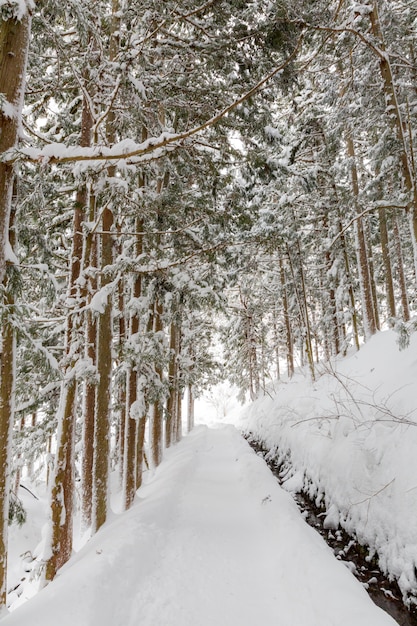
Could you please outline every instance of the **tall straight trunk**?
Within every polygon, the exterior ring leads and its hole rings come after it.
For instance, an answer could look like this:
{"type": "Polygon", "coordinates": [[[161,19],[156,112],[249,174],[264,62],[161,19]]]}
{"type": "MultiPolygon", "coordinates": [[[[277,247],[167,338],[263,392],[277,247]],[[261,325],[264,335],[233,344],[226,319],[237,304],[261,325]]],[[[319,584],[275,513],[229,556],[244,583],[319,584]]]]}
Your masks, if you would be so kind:
{"type": "Polygon", "coordinates": [[[144,452],[145,433],[146,425],[146,411],[144,408],[144,414],[139,420],[137,426],[136,453],[136,489],[139,489],[142,483],[144,452]]]}
{"type": "Polygon", "coordinates": [[[364,217],[363,222],[364,231],[366,244],[367,244],[367,253],[371,290],[375,323],[377,330],[380,330],[379,304],[377,295],[377,291],[375,277],[375,268],[373,251],[372,246],[372,238],[370,225],[369,220],[369,215],[364,217]]]}
{"type": "Polygon", "coordinates": [[[359,200],[359,181],[356,162],[355,148],[351,132],[349,129],[346,134],[347,154],[350,161],[350,169],[352,189],[356,212],[358,216],[355,223],[356,252],[361,292],[363,320],[365,340],[369,339],[377,330],[373,303],[371,282],[365,237],[362,218],[360,215],[359,200]]]}
{"type": "Polygon", "coordinates": [[[410,320],[410,312],[406,282],[404,268],[403,256],[400,232],[398,222],[398,217],[394,214],[392,219],[395,248],[397,260],[397,271],[400,288],[402,311],[403,318],[406,322],[410,320]]]}
{"type": "MultiPolygon", "coordinates": [[[[111,399],[112,354],[113,332],[112,326],[113,318],[112,296],[109,292],[97,322],[97,363],[98,383],[96,388],[94,434],[93,487],[93,505],[92,522],[93,530],[97,531],[105,522],[107,518],[108,502],[108,487],[110,452],[110,421],[111,399]]],[[[100,288],[104,289],[110,284],[111,278],[108,269],[113,259],[113,238],[111,234],[113,223],[113,214],[111,208],[107,207],[102,212],[101,258],[100,262],[101,272],[100,288]]]]}
{"type": "MultiPolygon", "coordinates": [[[[57,439],[57,452],[55,460],[53,483],[51,493],[51,514],[52,532],[51,555],[47,562],[45,570],[45,581],[52,581],[60,567],[67,562],[72,553],[73,528],[74,467],[75,429],[78,385],[75,373],[75,367],[78,356],[78,337],[80,322],[76,313],[70,309],[66,322],[66,361],[61,393],[60,407],[58,416],[59,424],[57,439]]],[[[68,290],[68,300],[69,304],[79,301],[80,291],[78,283],[83,255],[83,240],[82,223],[86,218],[87,189],[84,184],[77,190],[74,208],[73,229],[73,239],[68,290]]],[[[85,98],[83,105],[80,146],[89,146],[92,121],[85,98]]]]}
{"type": "Polygon", "coordinates": [[[396,309],[391,258],[389,247],[389,237],[388,233],[386,209],[382,208],[378,209],[379,221],[379,227],[381,246],[382,259],[384,268],[384,273],[388,313],[390,318],[394,319],[396,316],[396,309]]]}
{"type": "MultiPolygon", "coordinates": [[[[70,558],[72,551],[74,475],[74,461],[77,384],[75,369],[77,354],[73,347],[77,338],[78,324],[73,312],[70,311],[66,321],[66,362],[61,392],[61,397],[58,418],[57,451],[55,459],[53,483],[51,493],[51,512],[52,534],[51,555],[47,562],[45,570],[45,581],[52,581],[58,569],[70,558]]],[[[77,298],[77,283],[80,273],[80,263],[83,246],[81,228],[81,223],[84,216],[84,208],[82,204],[81,194],[77,194],[77,201],[74,209],[73,240],[71,259],[71,266],[68,291],[69,301],[73,303],[77,298]]]]}
{"type": "Polygon", "coordinates": [[[179,389],[176,394],[177,400],[176,417],[175,440],[177,442],[181,441],[182,437],[182,395],[179,389]]]}
{"type": "MultiPolygon", "coordinates": [[[[154,401],[151,413],[150,436],[151,457],[153,466],[156,467],[161,463],[163,451],[163,407],[162,400],[159,398],[154,401]]],[[[163,328],[162,318],[163,308],[159,296],[156,296],[154,319],[154,333],[161,336],[163,328]]],[[[163,372],[161,364],[158,364],[155,371],[157,379],[162,383],[163,372]]]]}
{"type": "MultiPolygon", "coordinates": [[[[9,235],[13,197],[14,171],[13,165],[0,160],[0,284],[5,287],[4,303],[6,311],[1,331],[0,386],[0,559],[0,614],[6,611],[7,573],[8,510],[9,506],[11,439],[14,420],[15,354],[15,332],[11,317],[14,304],[13,294],[7,290],[6,263],[11,257],[9,235]]],[[[0,21],[0,92],[4,98],[0,112],[0,155],[17,146],[24,95],[26,68],[31,26],[31,15],[27,7],[21,20],[11,19],[0,21]]]]}
{"type": "MultiPolygon", "coordinates": [[[[82,481],[82,523],[83,529],[92,525],[93,478],[94,438],[96,380],[91,374],[84,382],[83,427],[82,481]]],[[[86,340],[85,355],[88,363],[92,369],[96,367],[96,341],[97,331],[95,314],[87,307],[85,336],[86,340]]],[[[84,262],[84,269],[97,267],[98,262],[96,238],[90,232],[85,241],[84,262]]],[[[86,305],[90,304],[92,295],[97,291],[97,277],[89,271],[84,296],[86,305]]],[[[96,217],[95,196],[90,189],[88,222],[93,223],[96,217]]]]}
{"type": "Polygon", "coordinates": [[[7,582],[8,519],[10,480],[10,454],[14,413],[15,360],[15,346],[16,340],[14,326],[12,322],[14,299],[12,294],[6,292],[4,303],[7,312],[4,317],[0,336],[2,348],[0,358],[0,508],[2,519],[2,526],[0,534],[0,615],[6,604],[7,582]]]}
{"type": "MultiPolygon", "coordinates": [[[[27,8],[21,20],[11,19],[0,21],[0,92],[4,98],[0,111],[0,155],[17,146],[19,129],[21,122],[21,117],[25,87],[27,59],[31,27],[31,14],[27,8]]],[[[9,225],[13,194],[14,168],[12,164],[0,160],[0,284],[2,284],[5,276],[6,261],[9,254],[9,225]]]]}
{"type": "MultiPolygon", "coordinates": [[[[142,470],[144,436],[146,416],[144,408],[139,400],[139,394],[143,391],[138,389],[138,374],[135,356],[128,366],[127,379],[127,391],[125,421],[125,438],[123,472],[124,505],[127,510],[132,504],[136,490],[139,486],[138,478],[141,482],[142,470]],[[136,467],[140,464],[140,470],[136,467]]],[[[129,332],[131,341],[137,344],[140,325],[139,311],[135,308],[131,315],[129,332]]],[[[142,294],[142,275],[138,272],[133,280],[132,295],[135,304],[142,294]]],[[[143,252],[143,237],[138,234],[136,240],[135,253],[138,258],[143,252]]],[[[136,221],[136,233],[143,232],[144,224],[142,219],[138,217],[136,221]]],[[[143,180],[140,185],[143,186],[143,180]]]]}
{"type": "MultiPolygon", "coordinates": [[[[121,370],[121,372],[117,387],[118,401],[117,399],[118,409],[118,416],[116,446],[116,458],[119,471],[120,485],[123,486],[124,474],[124,456],[126,419],[127,399],[127,384],[128,373],[124,367],[124,351],[128,334],[125,306],[125,280],[120,280],[118,287],[118,309],[119,317],[118,356],[118,366],[121,370]]],[[[122,254],[122,246],[118,245],[118,255],[122,254]]],[[[118,230],[120,236],[121,230],[119,225],[118,230]]]]}
{"type": "Polygon", "coordinates": [[[272,309],[272,323],[274,346],[275,368],[276,371],[275,376],[277,380],[280,380],[280,340],[278,326],[278,309],[277,302],[274,302],[272,309]]]}
{"type": "MultiPolygon", "coordinates": [[[[94,432],[95,401],[96,391],[96,383],[91,376],[85,382],[84,387],[83,432],[82,471],[82,524],[83,528],[87,528],[92,525],[93,476],[94,442],[95,437],[94,432]]],[[[97,332],[95,316],[88,310],[86,322],[86,353],[89,363],[94,367],[96,364],[96,336],[97,332]]]]}
{"type": "MultiPolygon", "coordinates": [[[[16,343],[15,327],[13,323],[14,306],[15,304],[13,292],[6,273],[3,279],[3,302],[1,303],[4,308],[2,323],[0,330],[0,463],[0,508],[2,519],[0,538],[0,616],[6,607],[7,583],[8,531],[9,502],[11,483],[11,450],[14,419],[15,375],[16,343]]],[[[10,219],[11,231],[9,236],[11,245],[15,244],[15,234],[13,226],[14,218],[14,213],[12,209],[10,219]]]]}
{"type": "Polygon", "coordinates": [[[286,333],[286,348],[287,370],[288,377],[292,377],[294,373],[294,360],[293,341],[288,298],[285,271],[282,255],[280,253],[279,259],[280,281],[282,297],[283,314],[286,333]]]}
{"type": "Polygon", "coordinates": [[[387,115],[391,125],[397,136],[399,151],[400,165],[404,186],[410,197],[410,205],[408,211],[411,236],[413,251],[415,275],[417,280],[417,186],[412,161],[408,153],[407,143],[405,135],[405,130],[406,126],[402,115],[397,95],[397,89],[394,78],[389,55],[386,49],[385,41],[380,22],[377,3],[375,0],[372,5],[372,9],[369,15],[372,32],[382,53],[379,58],[379,65],[384,88],[387,115]]]}
{"type": "MultiPolygon", "coordinates": [[[[111,383],[112,378],[113,310],[112,294],[107,292],[105,301],[97,322],[97,365],[98,383],[96,389],[94,431],[93,491],[92,529],[94,533],[107,521],[108,505],[109,475],[110,457],[110,422],[112,387],[111,383]]],[[[114,218],[110,199],[103,208],[101,217],[102,229],[100,253],[100,288],[105,290],[111,282],[110,267],[113,261],[113,249],[114,245],[112,233],[114,218]]],[[[118,53],[119,43],[118,39],[120,23],[119,8],[119,0],[112,0],[112,8],[111,27],[109,46],[109,61],[114,62],[118,53]]],[[[116,138],[116,115],[112,108],[107,114],[106,123],[106,138],[109,145],[115,144],[116,138]]],[[[107,170],[109,179],[116,177],[116,166],[110,166],[107,170]]]]}
{"type": "Polygon", "coordinates": [[[353,338],[356,350],[360,350],[358,319],[356,308],[356,302],[349,257],[347,244],[340,217],[338,223],[339,240],[341,245],[345,269],[345,273],[348,284],[348,290],[350,309],[350,315],[352,327],[353,338]]]}
{"type": "Polygon", "coordinates": [[[194,417],[195,419],[194,408],[195,403],[194,400],[194,394],[193,385],[190,383],[188,386],[187,409],[187,430],[188,434],[194,427],[194,417]]]}
{"type": "MultiPolygon", "coordinates": [[[[331,344],[331,355],[337,355],[340,351],[340,336],[336,298],[335,279],[332,275],[333,264],[334,260],[330,249],[326,246],[325,253],[326,283],[328,283],[326,290],[327,300],[325,304],[325,314],[330,312],[330,318],[328,326],[329,326],[329,332],[326,331],[326,343],[331,344]]],[[[324,233],[329,233],[329,228],[328,217],[325,212],[322,217],[323,223],[323,229],[324,233]]]]}
{"type": "Polygon", "coordinates": [[[125,420],[124,435],[125,439],[124,448],[123,477],[124,506],[126,510],[129,509],[134,499],[136,488],[136,462],[137,448],[136,443],[137,431],[137,427],[139,416],[136,415],[137,408],[135,406],[137,399],[137,373],[133,368],[129,368],[127,375],[127,392],[125,412],[125,420]]]}
{"type": "Polygon", "coordinates": [[[178,361],[178,347],[179,343],[178,338],[178,328],[176,322],[172,320],[170,328],[170,355],[168,369],[168,373],[169,393],[167,401],[167,407],[166,426],[165,430],[166,436],[166,447],[169,448],[175,439],[175,432],[177,412],[178,375],[178,369],[177,365],[178,361]]]}
{"type": "Polygon", "coordinates": [[[177,341],[176,350],[177,356],[176,387],[176,397],[177,401],[176,414],[174,434],[175,436],[175,441],[178,442],[182,439],[182,402],[181,379],[181,374],[179,362],[182,346],[182,339],[181,324],[182,323],[178,322],[177,335],[177,341]]]}
{"type": "Polygon", "coordinates": [[[45,582],[53,581],[58,569],[67,562],[72,553],[73,506],[74,484],[74,466],[73,462],[74,446],[75,422],[74,418],[77,386],[75,377],[67,382],[63,383],[61,394],[61,401],[59,413],[59,426],[57,435],[58,447],[55,460],[54,473],[51,496],[51,518],[52,522],[51,555],[46,563],[45,574],[45,582]]]}
{"type": "Polygon", "coordinates": [[[311,325],[308,310],[308,301],[304,271],[303,261],[300,242],[297,237],[295,251],[298,261],[298,267],[299,275],[296,276],[291,252],[287,244],[287,248],[288,258],[294,284],[294,288],[299,310],[300,318],[300,323],[304,337],[303,345],[306,353],[312,380],[315,381],[315,373],[313,347],[311,325]],[[300,282],[300,288],[297,286],[300,282]]]}

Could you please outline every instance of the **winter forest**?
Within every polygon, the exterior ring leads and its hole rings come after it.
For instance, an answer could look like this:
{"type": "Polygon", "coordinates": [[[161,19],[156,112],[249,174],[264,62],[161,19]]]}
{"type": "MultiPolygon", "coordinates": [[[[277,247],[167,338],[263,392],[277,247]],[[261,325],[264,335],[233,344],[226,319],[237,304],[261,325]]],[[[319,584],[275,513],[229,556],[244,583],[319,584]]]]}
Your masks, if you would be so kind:
{"type": "MultiPolygon", "coordinates": [[[[414,0],[181,0],[0,0],[0,606],[7,609],[8,533],[11,525],[26,523],[19,485],[45,481],[49,495],[49,522],[37,574],[45,587],[72,556],[75,514],[92,538],[111,516],[110,491],[121,490],[122,510],[130,509],[145,472],[158,467],[171,447],[194,428],[194,402],[205,390],[227,380],[237,390],[241,403],[268,397],[271,381],[290,380],[301,367],[314,386],[327,363],[364,349],[380,331],[390,331],[405,351],[414,337],[417,296],[417,6],[414,0]]],[[[402,590],[405,597],[417,595],[415,565],[402,590]]]]}

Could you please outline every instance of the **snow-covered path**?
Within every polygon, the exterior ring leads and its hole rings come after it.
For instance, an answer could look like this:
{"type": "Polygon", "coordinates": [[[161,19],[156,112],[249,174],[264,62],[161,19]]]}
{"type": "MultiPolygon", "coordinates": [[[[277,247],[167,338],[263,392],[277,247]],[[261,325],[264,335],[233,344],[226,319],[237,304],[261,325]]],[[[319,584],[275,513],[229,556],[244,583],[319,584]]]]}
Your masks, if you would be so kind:
{"type": "Polygon", "coordinates": [[[57,626],[179,626],[256,626],[263,624],[282,626],[391,626],[396,623],[372,603],[363,589],[343,564],[337,561],[317,533],[305,524],[290,496],[279,487],[266,465],[231,426],[213,429],[201,426],[168,453],[166,459],[139,493],[138,500],[129,512],[113,518],[70,562],[51,585],[3,620],[4,626],[57,626]]]}

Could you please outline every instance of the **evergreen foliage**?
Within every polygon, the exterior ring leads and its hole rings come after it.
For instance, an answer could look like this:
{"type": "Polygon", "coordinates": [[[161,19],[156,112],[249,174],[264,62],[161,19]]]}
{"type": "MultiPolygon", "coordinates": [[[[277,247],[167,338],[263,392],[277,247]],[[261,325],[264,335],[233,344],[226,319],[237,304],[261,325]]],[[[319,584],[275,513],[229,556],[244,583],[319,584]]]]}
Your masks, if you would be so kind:
{"type": "MultiPolygon", "coordinates": [[[[144,461],[160,462],[164,446],[181,438],[181,402],[225,377],[239,387],[242,398],[265,392],[268,382],[307,362],[314,379],[317,361],[344,353],[387,323],[398,328],[404,344],[416,303],[417,225],[416,167],[417,95],[416,9],[401,0],[358,3],[215,1],[72,1],[61,4],[47,0],[33,7],[33,23],[19,145],[6,146],[3,162],[16,173],[12,221],[8,215],[0,246],[2,336],[16,330],[13,471],[35,480],[48,469],[51,491],[52,555],[46,575],[49,580],[70,555],[75,466],[81,467],[83,522],[97,530],[107,517],[108,469],[119,468],[127,508],[140,484],[144,461]],[[52,441],[56,448],[54,477],[49,476],[52,441]],[[218,359],[212,346],[220,337],[224,352],[218,359]],[[68,527],[61,523],[63,506],[68,527]]],[[[10,514],[23,520],[18,498],[12,497],[10,514]]],[[[14,19],[2,7],[2,25],[14,19]]],[[[2,130],[7,126],[7,115],[2,115],[2,130]]]]}

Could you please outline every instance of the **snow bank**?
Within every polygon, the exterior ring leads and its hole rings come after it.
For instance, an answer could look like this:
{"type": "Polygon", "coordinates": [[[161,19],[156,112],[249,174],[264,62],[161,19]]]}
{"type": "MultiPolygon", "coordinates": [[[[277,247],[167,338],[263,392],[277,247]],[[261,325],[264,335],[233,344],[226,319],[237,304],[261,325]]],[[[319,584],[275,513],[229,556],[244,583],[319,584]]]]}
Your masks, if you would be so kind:
{"type": "Polygon", "coordinates": [[[388,331],[376,335],[358,352],[327,365],[321,365],[314,383],[300,370],[292,379],[276,383],[274,390],[245,409],[238,418],[240,428],[257,436],[289,466],[285,486],[290,491],[297,491],[302,487],[327,510],[326,525],[332,527],[340,525],[370,547],[371,554],[377,553],[381,569],[397,579],[404,597],[410,599],[410,595],[417,595],[416,565],[417,561],[417,336],[412,337],[410,346],[402,352],[398,349],[396,333],[388,331]]]}
{"type": "Polygon", "coordinates": [[[361,585],[344,565],[338,561],[318,534],[306,524],[289,494],[280,488],[264,461],[256,455],[232,426],[216,429],[199,427],[176,446],[168,450],[164,461],[138,492],[138,499],[129,511],[112,519],[64,566],[55,580],[31,600],[3,619],[4,626],[57,626],[165,626],[254,626],[258,624],[278,624],[285,626],[394,626],[395,622],[372,602],[361,585]]]}

